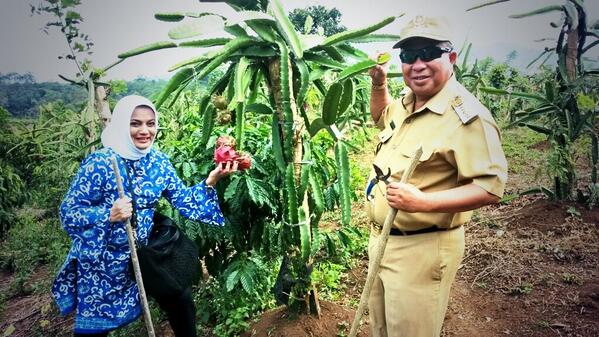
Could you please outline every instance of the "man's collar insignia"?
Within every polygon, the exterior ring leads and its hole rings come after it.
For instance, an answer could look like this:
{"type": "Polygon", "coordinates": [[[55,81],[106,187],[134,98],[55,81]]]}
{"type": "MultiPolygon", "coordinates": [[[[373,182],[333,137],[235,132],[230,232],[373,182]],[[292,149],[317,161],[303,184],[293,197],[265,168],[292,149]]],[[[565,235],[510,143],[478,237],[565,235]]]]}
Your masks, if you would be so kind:
{"type": "Polygon", "coordinates": [[[478,113],[471,113],[464,108],[464,103],[461,97],[457,96],[452,100],[451,104],[454,110],[457,114],[463,124],[468,124],[474,120],[478,117],[478,113]]]}

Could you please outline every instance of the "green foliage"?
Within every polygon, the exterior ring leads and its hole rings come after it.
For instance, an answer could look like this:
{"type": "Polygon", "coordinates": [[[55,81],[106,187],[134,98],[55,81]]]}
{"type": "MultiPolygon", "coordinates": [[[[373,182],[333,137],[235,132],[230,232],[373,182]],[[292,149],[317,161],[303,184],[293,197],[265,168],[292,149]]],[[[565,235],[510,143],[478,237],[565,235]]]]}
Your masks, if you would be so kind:
{"type": "Polygon", "coordinates": [[[34,117],[38,115],[38,105],[56,101],[59,100],[64,102],[69,108],[74,109],[78,107],[86,98],[86,92],[83,88],[76,86],[66,85],[54,82],[50,82],[36,83],[32,77],[28,80],[11,80],[19,74],[13,73],[2,75],[0,73],[0,105],[10,112],[13,116],[20,117],[34,117]]]}
{"type": "Polygon", "coordinates": [[[395,16],[391,16],[386,18],[381,21],[371,25],[364,28],[349,31],[344,31],[333,35],[325,39],[322,44],[324,46],[330,46],[344,42],[350,41],[355,38],[360,38],[377,30],[393,22],[396,18],[395,16]]]}
{"type": "Polygon", "coordinates": [[[349,185],[349,161],[347,147],[343,142],[337,142],[335,150],[335,155],[338,172],[338,180],[337,182],[339,191],[342,216],[342,223],[349,226],[351,209],[351,199],[349,185]]]}
{"type": "Polygon", "coordinates": [[[346,266],[337,263],[326,261],[321,262],[315,268],[312,275],[313,281],[321,290],[319,293],[325,300],[333,300],[331,301],[339,300],[343,295],[343,281],[344,271],[346,270],[346,266]]]}
{"type": "MultiPolygon", "coordinates": [[[[561,24],[551,23],[556,27],[562,24],[554,48],[546,48],[540,56],[528,65],[536,63],[544,54],[557,56],[557,65],[541,82],[521,92],[516,91],[502,83],[501,70],[494,71],[492,79],[493,84],[502,85],[502,89],[484,88],[486,92],[500,96],[517,97],[526,100],[521,109],[509,117],[510,126],[525,126],[536,132],[544,134],[551,145],[548,157],[549,170],[553,176],[554,184],[552,194],[557,199],[573,199],[576,186],[576,170],[570,146],[584,135],[596,137],[595,125],[598,110],[594,103],[598,100],[596,96],[597,78],[590,72],[585,71],[584,54],[599,44],[599,35],[590,33],[593,28],[587,26],[588,14],[582,1],[566,0],[563,5],[551,5],[526,13],[511,15],[512,18],[524,18],[553,11],[563,12],[561,24]]],[[[491,2],[470,9],[476,9],[498,2],[491,2]]],[[[596,175],[596,168],[593,167],[593,174],[596,175]]]]}
{"type": "MultiPolygon", "coordinates": [[[[350,168],[344,134],[368,120],[369,84],[354,76],[366,69],[363,64],[374,65],[364,53],[350,46],[347,41],[361,38],[391,23],[396,17],[389,17],[369,27],[335,34],[326,39],[298,34],[284,11],[280,1],[272,0],[266,10],[264,1],[257,6],[260,12],[239,13],[239,9],[248,7],[248,2],[229,2],[248,25],[239,25],[239,17],[223,18],[226,31],[235,36],[218,50],[208,52],[173,67],[180,69],[155,101],[170,124],[165,127],[175,132],[159,137],[159,144],[170,156],[179,174],[190,184],[199,182],[212,166],[212,155],[216,136],[235,134],[239,148],[253,155],[253,169],[224,180],[217,187],[223,211],[227,216],[224,232],[215,235],[203,225],[186,222],[186,230],[198,243],[201,254],[205,256],[208,270],[214,275],[228,275],[225,283],[231,288],[240,285],[249,289],[253,283],[251,270],[233,264],[250,251],[272,257],[285,255],[291,258],[293,278],[302,281],[294,283],[292,298],[302,298],[312,288],[307,266],[319,256],[320,239],[318,223],[323,211],[341,208],[343,225],[349,225],[351,209],[350,168]],[[185,89],[218,69],[225,73],[194,97],[185,89]],[[327,101],[325,121],[314,118],[314,110],[321,110],[323,100],[327,101]],[[361,68],[351,67],[348,58],[356,59],[361,68]],[[216,125],[212,111],[215,107],[217,111],[216,125]],[[316,132],[323,129],[329,132],[316,132]]],[[[189,17],[191,22],[175,29],[177,38],[201,34],[200,19],[215,13],[204,13],[200,18],[189,17]]],[[[340,240],[347,241],[346,232],[339,232],[340,240]]]]}
{"type": "Polygon", "coordinates": [[[227,272],[220,276],[213,278],[201,284],[194,297],[200,322],[207,325],[217,323],[213,332],[218,336],[232,336],[244,331],[250,326],[247,322],[250,317],[264,310],[274,307],[274,301],[270,293],[270,288],[274,285],[276,267],[274,262],[268,263],[257,256],[251,257],[244,255],[231,264],[227,272]],[[237,279],[236,286],[230,287],[228,279],[237,279]]]}
{"type": "MultiPolygon", "coordinates": [[[[39,106],[42,105],[59,101],[63,102],[64,106],[69,109],[79,111],[87,99],[87,91],[80,86],[55,82],[36,82],[34,78],[29,74],[6,73],[8,74],[0,74],[0,106],[4,108],[13,116],[21,118],[33,118],[39,116],[39,106]]],[[[111,95],[109,96],[112,106],[120,98],[126,95],[132,94],[136,94],[151,98],[155,96],[166,85],[166,80],[138,78],[131,81],[111,81],[111,95]]]]}
{"type": "MultiPolygon", "coordinates": [[[[148,334],[145,326],[145,322],[141,319],[138,319],[125,326],[110,332],[110,337],[146,337],[148,334]]],[[[163,311],[159,309],[158,303],[150,297],[148,299],[148,303],[151,317],[155,327],[157,327],[159,323],[164,321],[167,319],[163,311]]]]}
{"type": "Polygon", "coordinates": [[[521,282],[510,289],[510,293],[513,295],[529,295],[533,290],[533,284],[532,284],[528,282],[521,282]]]}
{"type": "Polygon", "coordinates": [[[14,208],[23,204],[28,196],[25,183],[18,169],[12,161],[14,157],[8,154],[8,151],[19,143],[19,138],[14,133],[10,125],[10,120],[6,111],[0,107],[0,237],[7,231],[10,226],[12,218],[14,217],[14,208]]]}
{"type": "Polygon", "coordinates": [[[340,115],[340,109],[341,105],[339,104],[342,96],[343,89],[343,85],[340,83],[333,83],[327,92],[323,104],[323,115],[322,113],[323,122],[327,125],[334,124],[336,120],[338,115],[340,115]]]}
{"type": "Polygon", "coordinates": [[[27,195],[24,182],[18,174],[13,166],[1,160],[0,165],[0,235],[6,232],[14,218],[14,208],[22,205],[25,200],[27,195]]]}
{"type": "Polygon", "coordinates": [[[260,259],[253,257],[248,257],[244,254],[237,259],[229,265],[223,274],[223,278],[226,280],[225,285],[228,292],[230,292],[236,289],[243,289],[247,294],[251,295],[256,291],[257,285],[257,281],[260,277],[258,273],[265,271],[265,265],[260,259]]]}
{"type": "Polygon", "coordinates": [[[6,231],[11,223],[11,219],[15,214],[11,211],[16,207],[22,206],[25,201],[34,200],[38,207],[57,207],[68,184],[71,176],[77,168],[85,152],[84,131],[81,124],[77,120],[80,116],[59,102],[52,104],[48,104],[40,107],[40,114],[37,119],[28,121],[9,118],[5,110],[0,108],[0,169],[2,173],[0,180],[0,201],[2,208],[0,212],[0,235],[6,231]]]}
{"type": "Polygon", "coordinates": [[[70,241],[65,232],[61,229],[61,225],[58,219],[50,217],[49,219],[39,210],[29,209],[27,213],[21,211],[19,215],[13,218],[13,223],[0,247],[2,252],[0,255],[0,267],[4,270],[15,272],[18,280],[23,281],[39,266],[49,264],[52,266],[53,270],[57,270],[69,247],[70,241]]]}
{"type": "Polygon", "coordinates": [[[179,25],[171,29],[168,34],[170,38],[177,40],[182,39],[189,38],[223,28],[224,24],[222,17],[215,15],[206,14],[198,17],[189,22],[189,21],[179,25]]]}
{"type": "Polygon", "coordinates": [[[573,274],[565,272],[561,274],[561,281],[566,284],[573,285],[581,285],[582,283],[582,281],[578,275],[573,274]]]}
{"type": "Polygon", "coordinates": [[[41,0],[36,7],[30,4],[31,14],[50,14],[53,20],[49,22],[41,29],[47,34],[52,27],[57,27],[63,34],[69,47],[70,53],[64,54],[58,57],[60,59],[64,58],[71,60],[76,63],[80,76],[85,77],[84,73],[88,70],[89,61],[85,59],[81,61],[81,58],[92,53],[91,48],[93,45],[88,35],[81,32],[79,26],[83,20],[80,14],[73,9],[80,4],[80,0],[63,0],[59,1],[53,0],[41,0]]]}
{"type": "Polygon", "coordinates": [[[323,30],[321,35],[330,36],[346,30],[346,27],[340,24],[341,14],[336,8],[329,9],[320,5],[312,6],[302,9],[294,9],[289,13],[289,17],[296,30],[308,34],[319,34],[319,30],[323,30]],[[312,18],[312,24],[307,27],[308,29],[304,28],[308,17],[312,18]]]}
{"type": "Polygon", "coordinates": [[[148,52],[168,48],[173,48],[178,46],[170,41],[164,41],[162,42],[157,42],[147,45],[142,46],[117,55],[121,59],[122,59],[148,52]]]}
{"type": "Polygon", "coordinates": [[[40,107],[40,116],[29,123],[24,123],[15,131],[21,141],[8,152],[15,158],[20,158],[21,162],[17,164],[28,185],[32,187],[32,194],[41,207],[57,207],[60,200],[80,162],[85,156],[91,144],[86,143],[85,136],[87,129],[81,115],[65,107],[61,102],[44,105],[40,107]]]}
{"type": "Polygon", "coordinates": [[[537,148],[546,138],[544,135],[537,133],[529,129],[521,128],[516,129],[511,129],[507,130],[502,133],[502,144],[506,157],[510,158],[509,173],[522,174],[533,176],[535,172],[527,172],[531,167],[538,168],[542,168],[547,166],[545,162],[544,153],[542,150],[537,148]]]}

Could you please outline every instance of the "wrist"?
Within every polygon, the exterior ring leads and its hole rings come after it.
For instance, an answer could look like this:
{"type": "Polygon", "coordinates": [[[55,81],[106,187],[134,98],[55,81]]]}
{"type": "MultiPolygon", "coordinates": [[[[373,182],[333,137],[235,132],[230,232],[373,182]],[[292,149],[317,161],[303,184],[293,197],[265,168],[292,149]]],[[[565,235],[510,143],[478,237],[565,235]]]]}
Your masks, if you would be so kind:
{"type": "Polygon", "coordinates": [[[214,188],[215,184],[216,186],[217,180],[211,175],[209,175],[207,179],[206,177],[205,183],[206,187],[210,188],[214,188]]]}
{"type": "Polygon", "coordinates": [[[434,212],[435,210],[435,202],[434,198],[432,198],[430,193],[423,193],[422,198],[423,212],[434,212]]]}
{"type": "Polygon", "coordinates": [[[385,89],[387,86],[387,80],[385,79],[384,81],[378,84],[374,82],[372,82],[372,89],[374,90],[378,90],[385,89]]]}

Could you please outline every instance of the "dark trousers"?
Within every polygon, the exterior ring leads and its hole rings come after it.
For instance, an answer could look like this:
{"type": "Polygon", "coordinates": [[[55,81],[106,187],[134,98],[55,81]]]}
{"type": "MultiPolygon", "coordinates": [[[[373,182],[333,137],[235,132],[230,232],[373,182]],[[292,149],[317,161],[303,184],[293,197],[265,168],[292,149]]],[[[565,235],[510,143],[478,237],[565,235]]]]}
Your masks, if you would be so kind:
{"type": "Polygon", "coordinates": [[[196,330],[195,307],[192,295],[191,287],[188,287],[179,298],[169,299],[156,299],[161,309],[165,311],[170,325],[176,337],[197,337],[196,330]]]}
{"type": "MultiPolygon", "coordinates": [[[[160,307],[166,313],[170,325],[176,337],[197,337],[196,330],[195,308],[191,291],[191,288],[187,288],[179,298],[160,299],[156,299],[160,307]]],[[[74,337],[108,337],[108,332],[103,333],[89,334],[74,333],[74,337]]]]}

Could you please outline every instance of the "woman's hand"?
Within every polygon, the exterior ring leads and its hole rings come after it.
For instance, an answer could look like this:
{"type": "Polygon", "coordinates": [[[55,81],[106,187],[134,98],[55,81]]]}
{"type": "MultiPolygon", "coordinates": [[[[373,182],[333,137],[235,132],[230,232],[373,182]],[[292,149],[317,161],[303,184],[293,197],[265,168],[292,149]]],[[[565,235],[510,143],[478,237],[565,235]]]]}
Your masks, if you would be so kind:
{"type": "Polygon", "coordinates": [[[112,222],[120,222],[125,221],[132,216],[132,206],[131,199],[127,197],[123,197],[115,201],[110,210],[110,214],[109,221],[112,222]]]}
{"type": "Polygon", "coordinates": [[[215,169],[211,171],[208,177],[205,182],[207,186],[214,186],[220,179],[237,171],[238,171],[238,161],[227,161],[226,163],[222,163],[217,165],[215,169]]]}

